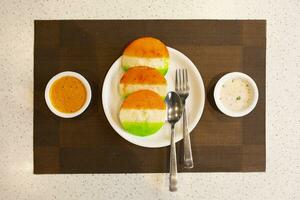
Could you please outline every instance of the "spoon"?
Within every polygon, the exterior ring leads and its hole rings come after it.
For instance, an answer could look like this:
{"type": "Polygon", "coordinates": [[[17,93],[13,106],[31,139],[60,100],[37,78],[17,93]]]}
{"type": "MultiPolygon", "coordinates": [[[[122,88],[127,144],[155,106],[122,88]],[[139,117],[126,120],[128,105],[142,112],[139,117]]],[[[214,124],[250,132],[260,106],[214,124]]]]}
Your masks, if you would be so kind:
{"type": "Polygon", "coordinates": [[[170,167],[169,186],[169,190],[172,191],[177,191],[177,166],[176,153],[176,149],[174,135],[175,135],[174,130],[175,123],[177,123],[181,117],[182,115],[183,109],[181,100],[179,96],[174,92],[169,92],[166,97],[165,101],[167,105],[167,121],[170,123],[171,127],[171,139],[170,160],[170,167]]]}

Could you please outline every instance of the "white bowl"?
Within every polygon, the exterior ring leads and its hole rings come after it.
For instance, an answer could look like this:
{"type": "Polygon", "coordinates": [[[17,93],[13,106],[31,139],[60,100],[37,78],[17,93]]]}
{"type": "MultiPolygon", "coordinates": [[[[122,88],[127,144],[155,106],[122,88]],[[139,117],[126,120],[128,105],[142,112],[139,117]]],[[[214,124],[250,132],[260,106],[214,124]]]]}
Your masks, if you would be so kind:
{"type": "Polygon", "coordinates": [[[92,94],[91,93],[91,89],[90,85],[86,79],[80,74],[75,72],[70,71],[66,71],[58,74],[51,78],[48,83],[45,90],[45,98],[48,108],[56,115],[63,118],[72,118],[77,116],[84,112],[90,103],[92,94]],[[77,111],[73,113],[65,113],[61,112],[54,107],[50,99],[50,89],[53,83],[57,80],[65,76],[70,76],[74,77],[78,79],[82,82],[85,87],[87,94],[86,100],[83,106],[77,111]]]}
{"type": "Polygon", "coordinates": [[[214,99],[219,110],[225,114],[232,117],[241,117],[246,115],[250,113],[255,107],[258,101],[258,97],[259,95],[257,86],[254,80],[249,76],[243,73],[239,72],[230,72],[232,73],[225,74],[217,83],[214,90],[214,99]],[[239,78],[248,82],[253,93],[253,97],[251,102],[247,108],[240,111],[235,111],[231,110],[224,106],[220,99],[220,96],[222,85],[229,80],[233,79],[235,78],[239,78]]]}

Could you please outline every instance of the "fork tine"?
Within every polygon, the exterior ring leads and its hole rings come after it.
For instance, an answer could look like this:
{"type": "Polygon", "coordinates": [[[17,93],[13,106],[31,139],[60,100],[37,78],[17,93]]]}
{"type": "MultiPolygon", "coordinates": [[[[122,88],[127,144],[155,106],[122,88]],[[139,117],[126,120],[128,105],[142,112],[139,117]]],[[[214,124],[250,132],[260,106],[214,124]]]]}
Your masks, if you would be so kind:
{"type": "Polygon", "coordinates": [[[181,90],[184,91],[184,86],[185,82],[184,77],[184,69],[181,69],[182,85],[181,90]]]}
{"type": "Polygon", "coordinates": [[[179,85],[178,90],[181,91],[182,84],[181,81],[181,69],[178,69],[178,73],[179,85]]]}
{"type": "Polygon", "coordinates": [[[179,70],[181,71],[181,91],[185,90],[184,89],[184,80],[183,73],[183,69],[179,70]]]}
{"type": "Polygon", "coordinates": [[[186,80],[185,73],[185,69],[182,69],[182,82],[183,80],[182,86],[182,90],[185,91],[186,89],[186,80]]]}
{"type": "Polygon", "coordinates": [[[185,69],[186,83],[186,87],[185,85],[187,91],[188,90],[189,90],[188,75],[187,69],[185,69]]]}
{"type": "Polygon", "coordinates": [[[175,70],[177,71],[177,91],[180,91],[180,70],[179,69],[175,70]]]}
{"type": "Polygon", "coordinates": [[[175,91],[178,91],[178,71],[176,68],[175,81],[175,91]]]}

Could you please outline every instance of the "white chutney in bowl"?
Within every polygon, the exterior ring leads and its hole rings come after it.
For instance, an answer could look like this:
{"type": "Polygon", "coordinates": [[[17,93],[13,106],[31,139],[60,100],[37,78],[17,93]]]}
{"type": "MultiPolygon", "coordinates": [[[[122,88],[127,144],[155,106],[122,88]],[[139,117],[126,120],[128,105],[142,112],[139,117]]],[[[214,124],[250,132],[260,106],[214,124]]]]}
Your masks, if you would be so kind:
{"type": "Polygon", "coordinates": [[[255,107],[257,103],[258,99],[258,89],[253,79],[247,75],[243,73],[239,72],[233,72],[225,75],[218,81],[215,87],[214,92],[214,97],[216,104],[220,111],[229,116],[234,117],[240,117],[246,115],[252,111],[255,107]]]}

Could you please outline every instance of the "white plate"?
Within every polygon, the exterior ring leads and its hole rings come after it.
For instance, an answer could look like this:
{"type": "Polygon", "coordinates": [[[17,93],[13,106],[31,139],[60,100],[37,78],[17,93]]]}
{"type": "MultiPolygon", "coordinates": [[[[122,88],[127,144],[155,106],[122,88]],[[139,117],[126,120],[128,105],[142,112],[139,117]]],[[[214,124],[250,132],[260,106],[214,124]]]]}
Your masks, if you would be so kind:
{"type": "MultiPolygon", "coordinates": [[[[118,85],[123,73],[124,73],[121,67],[121,57],[115,61],[106,75],[103,85],[102,92],[102,102],[105,114],[112,128],[121,136],[128,141],[134,144],[145,147],[153,148],[164,147],[170,145],[170,125],[167,123],[156,133],[150,136],[142,137],[132,135],[123,130],[119,120],[119,110],[123,100],[119,94],[118,85]]],[[[188,70],[190,89],[190,94],[186,101],[188,120],[189,118],[188,125],[189,132],[193,130],[200,119],[203,111],[205,99],[205,90],[202,78],[195,65],[182,53],[172,48],[168,47],[170,58],[170,64],[168,72],[165,77],[167,79],[169,91],[174,91],[175,74],[175,70],[179,68],[187,68],[188,70]]],[[[175,131],[175,138],[176,142],[183,138],[182,131],[182,119],[176,124],[175,131]]]]}

